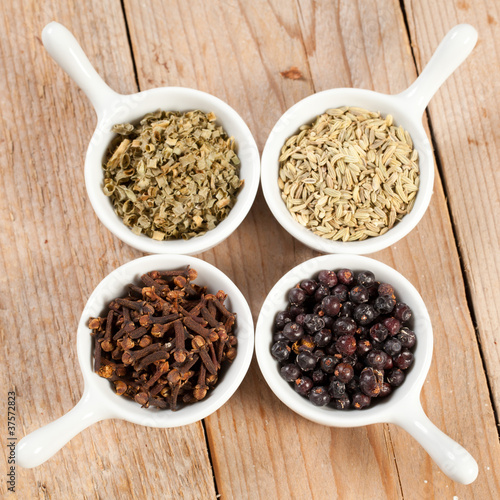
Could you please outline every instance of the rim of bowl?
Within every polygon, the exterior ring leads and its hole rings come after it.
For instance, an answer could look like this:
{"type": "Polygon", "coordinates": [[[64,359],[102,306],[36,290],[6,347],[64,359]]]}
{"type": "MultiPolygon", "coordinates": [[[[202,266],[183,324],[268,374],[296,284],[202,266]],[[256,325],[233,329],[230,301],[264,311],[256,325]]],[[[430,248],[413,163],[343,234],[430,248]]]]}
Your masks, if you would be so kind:
{"type": "Polygon", "coordinates": [[[428,208],[433,191],[434,177],[434,162],[431,145],[423,127],[420,115],[415,117],[410,111],[401,110],[404,102],[400,96],[383,94],[365,89],[340,88],[322,91],[311,95],[298,102],[287,110],[276,123],[268,137],[261,157],[261,184],[265,199],[272,213],[281,226],[294,237],[311,248],[324,253],[345,253],[364,254],[376,252],[392,245],[407,235],[419,222],[428,208]],[[339,107],[345,105],[363,107],[370,110],[379,111],[384,115],[391,114],[395,117],[395,122],[404,127],[410,134],[419,154],[420,185],[412,211],[393,227],[383,235],[361,241],[347,242],[329,240],[317,235],[294,220],[282,200],[277,181],[279,168],[278,161],[281,148],[287,139],[298,131],[300,125],[312,122],[316,117],[330,108],[339,107]],[[304,116],[299,121],[296,116],[304,116]]]}
{"type": "Polygon", "coordinates": [[[157,254],[142,257],[128,262],[112,271],[95,287],[84,308],[78,325],[76,338],[78,359],[85,384],[85,391],[95,395],[106,418],[118,418],[150,427],[174,427],[189,424],[203,419],[223,406],[239,387],[249,369],[254,349],[254,326],[250,308],[244,296],[235,284],[224,273],[214,266],[200,259],[190,256],[157,254]],[[114,394],[109,381],[98,376],[92,369],[93,359],[92,340],[88,326],[88,317],[100,315],[110,301],[125,290],[127,284],[136,281],[140,275],[153,270],[182,268],[189,265],[199,273],[196,282],[215,292],[221,289],[228,294],[227,302],[229,309],[237,313],[237,327],[238,349],[237,356],[231,364],[223,368],[224,372],[216,387],[208,393],[205,399],[174,411],[151,408],[142,408],[136,402],[114,394]]]}
{"type": "Polygon", "coordinates": [[[418,399],[432,360],[433,342],[433,335],[431,322],[425,303],[416,289],[408,280],[392,267],[370,258],[364,256],[341,254],[330,254],[313,258],[300,264],[289,271],[274,285],[264,301],[256,324],[255,352],[259,367],[267,383],[276,396],[293,411],[307,419],[323,425],[339,427],[354,427],[389,421],[407,401],[418,399]],[[273,324],[276,313],[286,308],[288,291],[302,280],[313,276],[322,269],[336,269],[349,268],[355,271],[370,270],[374,273],[377,280],[391,283],[395,289],[397,297],[409,305],[413,312],[413,328],[417,336],[417,342],[414,353],[415,359],[413,366],[409,369],[404,383],[392,394],[372,407],[360,411],[353,409],[345,411],[337,410],[332,407],[316,407],[305,398],[296,393],[291,385],[282,378],[279,372],[279,364],[271,355],[273,324]]]}
{"type": "Polygon", "coordinates": [[[118,101],[111,103],[112,107],[103,114],[90,141],[85,160],[85,181],[88,195],[92,206],[96,214],[105,227],[120,240],[137,249],[147,253],[170,254],[195,254],[208,250],[223,241],[237,229],[251,209],[257,193],[260,177],[260,155],[254,138],[246,123],[231,106],[213,95],[194,89],[182,87],[161,87],[119,97],[118,101]],[[236,202],[226,218],[213,229],[203,235],[187,239],[157,241],[145,235],[136,235],[122,221],[114,211],[111,202],[102,191],[102,159],[111,141],[117,135],[110,130],[114,124],[138,120],[148,113],[158,109],[173,111],[185,111],[200,109],[205,112],[213,111],[216,115],[218,124],[222,125],[228,135],[235,137],[240,165],[240,176],[245,182],[237,196],[236,202]]]}

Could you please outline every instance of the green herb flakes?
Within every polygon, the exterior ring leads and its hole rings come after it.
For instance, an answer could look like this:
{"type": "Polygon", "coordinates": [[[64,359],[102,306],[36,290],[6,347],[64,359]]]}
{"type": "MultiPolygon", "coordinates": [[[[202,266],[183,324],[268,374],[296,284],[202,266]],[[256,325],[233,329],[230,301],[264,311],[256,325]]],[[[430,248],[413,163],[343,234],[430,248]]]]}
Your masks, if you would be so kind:
{"type": "Polygon", "coordinates": [[[237,194],[244,182],[239,177],[240,160],[235,152],[234,138],[228,136],[221,126],[216,125],[214,114],[193,110],[185,113],[158,111],[146,115],[137,126],[130,124],[119,124],[112,128],[119,135],[112,143],[103,165],[104,175],[103,192],[110,197],[115,211],[134,234],[144,234],[155,240],[187,239],[204,234],[226,218],[236,201],[237,194]]]}

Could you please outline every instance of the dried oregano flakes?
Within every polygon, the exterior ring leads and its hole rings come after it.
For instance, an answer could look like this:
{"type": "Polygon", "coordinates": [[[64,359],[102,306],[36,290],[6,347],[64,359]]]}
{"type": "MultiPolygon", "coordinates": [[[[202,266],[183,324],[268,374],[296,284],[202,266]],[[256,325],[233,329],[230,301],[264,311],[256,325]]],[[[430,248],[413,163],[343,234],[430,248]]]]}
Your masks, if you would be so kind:
{"type": "Polygon", "coordinates": [[[194,110],[187,112],[158,111],[146,115],[137,126],[129,123],[115,125],[112,130],[119,135],[112,143],[103,164],[104,174],[103,192],[111,199],[115,212],[135,234],[143,234],[157,240],[187,239],[204,234],[226,218],[236,201],[237,194],[244,182],[239,177],[240,161],[235,151],[235,141],[218,125],[215,114],[194,110]]]}
{"type": "Polygon", "coordinates": [[[284,203],[295,220],[321,237],[332,240],[353,241],[366,239],[384,234],[413,209],[420,182],[419,174],[418,155],[409,133],[400,126],[396,126],[391,115],[384,117],[379,113],[355,107],[343,107],[328,110],[312,122],[301,127],[298,133],[287,139],[280,153],[278,183],[284,203]]]}

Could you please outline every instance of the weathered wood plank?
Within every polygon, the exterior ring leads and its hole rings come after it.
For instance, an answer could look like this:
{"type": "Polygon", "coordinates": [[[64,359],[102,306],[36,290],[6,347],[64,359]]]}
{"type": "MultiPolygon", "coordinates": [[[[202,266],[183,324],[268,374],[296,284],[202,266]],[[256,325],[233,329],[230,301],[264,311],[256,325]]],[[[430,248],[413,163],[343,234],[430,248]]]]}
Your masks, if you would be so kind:
{"type": "MultiPolygon", "coordinates": [[[[451,495],[468,496],[472,494],[479,497],[494,498],[500,487],[491,467],[493,457],[500,457],[496,428],[485,377],[465,294],[464,283],[446,204],[439,177],[436,177],[434,195],[428,212],[415,230],[406,238],[386,251],[377,253],[373,256],[395,267],[415,285],[422,295],[432,319],[435,335],[433,364],[422,394],[422,402],[430,418],[445,432],[465,446],[479,462],[480,478],[471,486],[460,486],[446,478],[423,451],[406,433],[395,427],[389,427],[390,439],[393,445],[403,496],[411,498],[451,495]]],[[[359,2],[359,9],[352,9],[352,3],[341,2],[337,16],[323,4],[311,17],[316,20],[315,30],[305,28],[305,40],[314,39],[316,50],[308,50],[311,67],[319,70],[313,73],[316,91],[343,85],[350,80],[355,87],[368,88],[387,93],[397,93],[405,89],[416,77],[402,12],[397,1],[382,2],[359,2]],[[335,55],[318,50],[317,47],[332,47],[327,43],[332,37],[327,28],[328,21],[341,27],[342,39],[349,75],[333,86],[332,79],[336,77],[335,55]],[[358,18],[353,12],[358,11],[358,18]]],[[[434,41],[417,39],[414,44],[426,44],[428,51],[427,62],[448,28],[434,41]]],[[[441,17],[434,15],[434,22],[441,17]]]]}
{"type": "MultiPolygon", "coordinates": [[[[83,184],[83,157],[96,120],[87,99],[50,59],[37,39],[44,24],[56,18],[73,31],[97,68],[112,87],[121,92],[135,92],[136,86],[120,2],[93,3],[91,9],[74,2],[26,3],[24,10],[25,25],[12,4],[1,12],[0,58],[7,72],[0,85],[2,107],[0,140],[10,155],[2,156],[1,197],[0,312],[4,387],[18,390],[18,437],[60,416],[74,405],[82,391],[73,334],[87,296],[106,273],[139,253],[121,244],[104,229],[92,212],[83,184]]],[[[374,256],[401,271],[419,289],[429,309],[435,330],[435,356],[421,399],[431,419],[478,458],[481,476],[471,487],[461,487],[448,480],[407,434],[389,424],[357,429],[334,429],[313,424],[287,410],[268,389],[255,362],[240,389],[223,408],[205,421],[218,490],[223,498],[434,498],[458,497],[497,498],[500,488],[493,472],[500,456],[494,418],[468,306],[455,243],[442,187],[437,177],[432,205],[417,229],[399,244],[374,256]]],[[[355,86],[396,94],[412,82],[416,74],[400,6],[395,0],[352,2],[263,1],[249,2],[158,1],[147,3],[124,0],[140,89],[164,85],[183,85],[207,91],[227,101],[244,117],[262,148],[273,125],[285,109],[312,92],[340,86],[355,86]],[[297,65],[304,77],[291,81],[279,73],[297,65]]],[[[100,423],[82,433],[49,462],[33,471],[18,471],[18,498],[130,498],[214,498],[215,491],[201,424],[165,431],[116,421],[100,423]]],[[[290,237],[275,222],[259,192],[254,208],[239,229],[224,243],[200,256],[230,275],[248,299],[256,318],[267,291],[289,268],[317,254],[290,237]]],[[[496,83],[484,67],[471,72],[469,60],[431,102],[430,112],[440,163],[454,174],[453,162],[462,156],[449,147],[455,130],[468,118],[452,99],[455,95],[479,96],[465,108],[472,117],[496,83]],[[433,105],[441,100],[452,107],[437,132],[433,105]]],[[[488,48],[497,29],[495,7],[484,0],[426,6],[405,4],[419,70],[450,26],[455,12],[459,21],[489,23],[488,48]]],[[[468,244],[474,287],[472,295],[476,314],[482,283],[495,283],[475,268],[497,239],[485,236],[482,228],[481,241],[468,244]]],[[[449,194],[454,222],[466,237],[465,218],[459,220],[457,208],[470,194],[464,188],[449,194]]],[[[482,135],[471,134],[483,163],[491,160],[482,135]]],[[[496,359],[493,351],[487,364],[488,374],[496,359]]],[[[484,207],[497,208],[493,195],[484,207]]],[[[482,339],[487,327],[477,321],[482,339]]],[[[485,215],[477,211],[475,222],[485,215]]],[[[5,448],[0,461],[6,462],[5,448]]]]}
{"type": "Polygon", "coordinates": [[[500,321],[500,249],[500,171],[498,167],[500,160],[500,117],[498,110],[500,51],[500,6],[496,1],[479,0],[475,2],[405,2],[411,35],[416,42],[416,59],[419,70],[430,55],[430,50],[453,25],[466,22],[473,25],[479,32],[478,44],[466,64],[446,82],[443,92],[439,92],[430,103],[429,116],[455,230],[477,325],[481,348],[497,412],[500,408],[500,348],[497,343],[497,332],[500,321]],[[434,19],[446,19],[437,24],[434,19]]]}
{"type": "MultiPolygon", "coordinates": [[[[306,55],[317,53],[328,61],[343,59],[345,50],[341,44],[318,42],[315,48],[307,46],[318,35],[316,26],[300,26],[299,17],[307,24],[311,7],[303,3],[298,7],[289,2],[230,4],[208,10],[203,3],[189,2],[182,18],[177,15],[180,5],[174,1],[146,14],[135,1],[127,4],[132,42],[138,67],[149,68],[143,78],[152,86],[163,84],[197,86],[227,100],[248,122],[262,148],[269,131],[284,110],[295,102],[318,89],[311,72],[317,71],[314,59],[306,55]],[[178,74],[176,60],[184,61],[190,53],[204,55],[205,79],[195,79],[191,73],[178,74]],[[150,45],[167,30],[169,34],[165,39],[165,58],[159,63],[154,55],[140,49],[141,44],[150,45]],[[303,79],[293,81],[282,78],[279,73],[297,65],[303,74],[303,79]],[[151,81],[151,75],[157,75],[156,80],[151,81]],[[229,54],[223,47],[231,47],[229,54]]],[[[227,498],[264,498],[274,494],[279,498],[321,497],[326,491],[336,492],[338,496],[353,497],[357,494],[393,498],[401,495],[390,440],[384,438],[388,431],[381,426],[347,431],[318,426],[296,416],[277,401],[264,384],[254,364],[241,389],[224,408],[208,419],[206,424],[218,489],[227,498]],[[353,448],[363,457],[363,472],[367,481],[353,483],[343,475],[346,465],[340,457],[348,457],[347,463],[360,471],[353,448]]],[[[278,227],[259,196],[250,215],[239,230],[226,243],[202,256],[231,275],[249,299],[253,312],[257,314],[266,292],[279,277],[295,263],[311,257],[315,254],[292,239],[278,227]]],[[[312,19],[326,24],[333,40],[339,35],[327,20],[338,11],[327,6],[312,19]]],[[[329,63],[330,86],[351,85],[342,79],[346,75],[329,63]]],[[[367,76],[366,65],[355,74],[360,77],[367,76]]],[[[341,21],[350,21],[350,12],[346,11],[341,21]]],[[[415,72],[410,58],[406,68],[415,72]]],[[[388,76],[385,72],[380,74],[384,85],[388,76]]],[[[392,39],[386,43],[399,49],[392,39]]],[[[351,48],[355,49],[356,43],[351,37],[351,48]]],[[[386,21],[388,26],[394,25],[391,18],[386,21]]],[[[392,37],[399,42],[397,31],[392,37]]]]}
{"type": "MultiPolygon", "coordinates": [[[[42,27],[53,19],[62,22],[74,33],[98,71],[113,88],[124,93],[137,91],[121,2],[43,2],[25,1],[20,15],[19,2],[3,2],[0,14],[0,60],[5,72],[0,84],[2,106],[0,136],[4,153],[1,158],[0,199],[1,226],[0,259],[1,384],[4,399],[12,388],[17,392],[17,439],[57,418],[74,406],[82,394],[82,381],[77,360],[75,334],[81,311],[92,290],[108,272],[139,254],[116,240],[99,222],[93,212],[85,191],[83,173],[84,155],[96,121],[95,115],[87,99],[45,52],[40,39],[42,27]]],[[[44,465],[32,470],[17,469],[17,498],[24,498],[161,498],[214,498],[215,492],[203,427],[199,424],[168,430],[146,428],[119,421],[106,421],[86,430],[44,465]]],[[[0,470],[7,471],[7,448],[2,446],[0,470]]],[[[2,498],[6,493],[6,482],[2,480],[0,488],[2,498]]]]}
{"type": "MultiPolygon", "coordinates": [[[[225,8],[207,9],[202,3],[190,2],[184,14],[190,26],[169,25],[170,39],[177,40],[176,57],[159,64],[150,57],[148,64],[139,62],[161,77],[149,84],[196,85],[230,102],[249,123],[261,147],[275,121],[287,107],[312,92],[332,87],[352,85],[387,92],[398,92],[407,87],[416,76],[401,11],[397,2],[362,3],[356,7],[344,1],[337,10],[328,3],[279,3],[225,4],[225,8]],[[189,52],[204,55],[205,80],[167,70],[189,52]],[[297,81],[284,80],[278,73],[297,65],[305,77],[297,81]],[[227,46],[240,55],[236,65],[230,50],[222,65],[217,59],[227,46]],[[232,27],[238,35],[227,35],[227,26],[232,27]]],[[[263,497],[272,494],[282,497],[321,496],[325,488],[341,497],[353,497],[363,487],[378,488],[380,495],[390,496],[467,491],[446,478],[409,436],[395,428],[378,426],[350,431],[322,428],[298,418],[281,405],[262,384],[258,370],[253,366],[247,380],[229,403],[214,416],[207,419],[207,430],[219,491],[229,498],[263,497]],[[360,449],[365,462],[366,483],[343,481],[341,473],[344,464],[332,463],[331,456],[348,457],[356,471],[361,466],[352,455],[352,449],[360,449]],[[297,464],[297,446],[302,452],[298,460],[308,464],[302,468],[297,464]],[[405,478],[401,494],[397,481],[405,478]],[[332,446],[317,446],[334,441],[332,446]]],[[[420,290],[429,307],[436,328],[436,353],[447,353],[434,362],[422,399],[431,418],[454,438],[462,442],[480,460],[482,474],[487,474],[488,459],[498,455],[493,418],[485,380],[464,293],[459,264],[443,193],[438,178],[432,204],[420,227],[403,242],[376,256],[402,271],[420,290]],[[441,285],[434,280],[436,267],[452,278],[443,285],[449,295],[443,297],[441,285]],[[477,391],[480,410],[467,408],[467,403],[477,391]],[[447,411],[444,402],[451,389],[453,394],[452,410],[447,411]],[[462,365],[471,374],[472,382],[461,379],[462,365]],[[456,305],[464,312],[457,317],[456,305]],[[491,445],[482,440],[488,435],[491,445]],[[471,419],[476,430],[471,432],[471,419]]],[[[263,301],[262,284],[268,290],[279,276],[295,263],[313,256],[313,252],[292,241],[277,227],[259,200],[240,230],[221,248],[217,248],[203,256],[227,272],[248,296],[255,314],[263,301]],[[280,257],[273,255],[269,265],[264,249],[271,233],[278,236],[280,257]],[[237,266],[231,257],[238,255],[248,257],[248,263],[237,266]],[[255,281],[248,280],[248,271],[258,264],[255,281]]],[[[140,24],[152,26],[167,18],[155,10],[155,18],[141,18],[136,29],[131,22],[133,46],[145,33],[140,24]]],[[[490,494],[498,486],[477,481],[472,487],[477,494],[490,494]]],[[[172,2],[164,10],[174,16],[179,4],[172,2]]],[[[159,35],[153,31],[145,36],[153,39],[159,35]]]]}

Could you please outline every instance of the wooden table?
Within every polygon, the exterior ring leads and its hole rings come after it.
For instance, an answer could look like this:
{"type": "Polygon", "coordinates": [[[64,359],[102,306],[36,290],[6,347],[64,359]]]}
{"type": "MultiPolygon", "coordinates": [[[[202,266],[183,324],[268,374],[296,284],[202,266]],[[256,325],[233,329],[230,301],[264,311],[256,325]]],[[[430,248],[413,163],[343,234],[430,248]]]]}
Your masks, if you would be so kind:
{"type": "MultiPolygon", "coordinates": [[[[493,499],[500,498],[498,415],[500,404],[499,288],[500,266],[500,107],[500,5],[494,0],[424,0],[292,1],[112,0],[66,1],[4,0],[1,11],[0,56],[4,70],[0,83],[1,109],[1,224],[0,283],[2,422],[2,496],[25,499],[127,498],[322,499],[464,498],[493,499]],[[435,153],[437,178],[430,208],[416,229],[400,243],[371,256],[396,268],[416,286],[430,311],[435,333],[434,359],[421,398],[427,414],[442,430],[465,446],[479,462],[479,477],[470,487],[449,480],[410,436],[392,424],[352,429],[327,428],[296,416],[272,394],[254,361],[240,389],[222,409],[200,423],[169,430],[147,428],[121,421],[102,421],[81,433],[44,465],[30,470],[16,469],[16,494],[7,493],[7,392],[16,393],[16,435],[18,439],[67,412],[80,398],[83,386],[76,354],[75,331],[84,304],[97,283],[115,267],[141,255],[112,236],[95,217],[84,186],[83,158],[97,119],[87,98],[50,58],[40,42],[41,28],[53,19],[63,23],[74,33],[96,68],[113,89],[125,93],[167,85],[192,87],[214,94],[232,105],[249,125],[261,150],[272,127],[286,109],[312,92],[344,86],[397,94],[415,79],[447,31],[457,23],[468,22],[479,30],[479,41],[471,56],[442,87],[430,104],[426,118],[435,153]],[[303,76],[296,80],[280,75],[295,65],[303,76]]],[[[199,257],[217,266],[239,286],[257,318],[262,302],[274,283],[291,267],[318,254],[292,238],[273,220],[260,191],[249,216],[227,241],[199,257]]]]}

